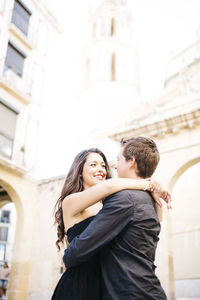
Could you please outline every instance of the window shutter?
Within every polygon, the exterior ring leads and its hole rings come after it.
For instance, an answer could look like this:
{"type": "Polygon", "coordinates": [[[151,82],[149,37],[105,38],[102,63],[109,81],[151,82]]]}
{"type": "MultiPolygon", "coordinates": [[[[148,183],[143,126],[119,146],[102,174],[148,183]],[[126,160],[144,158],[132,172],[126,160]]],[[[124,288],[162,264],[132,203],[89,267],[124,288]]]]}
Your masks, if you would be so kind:
{"type": "Polygon", "coordinates": [[[13,140],[15,135],[16,121],[17,115],[18,114],[6,106],[2,103],[0,101],[0,133],[1,133],[5,136],[13,140]]]}
{"type": "Polygon", "coordinates": [[[29,20],[30,18],[31,12],[23,5],[21,1],[19,1],[15,0],[13,11],[12,18],[11,22],[15,24],[25,35],[28,35],[29,20]]]}
{"type": "Polygon", "coordinates": [[[16,73],[20,76],[22,76],[23,70],[24,59],[25,57],[22,52],[21,54],[10,42],[8,45],[6,59],[5,64],[10,68],[16,73]]]}

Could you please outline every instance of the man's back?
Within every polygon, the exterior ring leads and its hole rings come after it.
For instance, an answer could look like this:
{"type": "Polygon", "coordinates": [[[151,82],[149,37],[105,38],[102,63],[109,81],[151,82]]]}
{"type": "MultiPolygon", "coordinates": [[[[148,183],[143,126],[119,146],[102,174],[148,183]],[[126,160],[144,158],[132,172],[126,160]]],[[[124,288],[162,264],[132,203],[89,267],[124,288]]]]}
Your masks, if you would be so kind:
{"type": "MultiPolygon", "coordinates": [[[[101,250],[101,260],[103,284],[103,300],[133,300],[131,299],[144,300],[153,299],[157,300],[166,299],[165,294],[154,272],[155,268],[154,262],[157,243],[159,239],[158,237],[160,230],[160,223],[157,215],[154,201],[148,192],[140,191],[128,190],[117,193],[118,199],[116,205],[128,205],[130,211],[128,224],[123,229],[112,241],[101,250]]],[[[112,198],[116,196],[116,194],[109,197],[105,200],[106,205],[109,206],[109,201],[112,206],[112,198]]]]}
{"type": "Polygon", "coordinates": [[[154,201],[148,192],[126,190],[111,195],[104,200],[103,207],[80,236],[75,237],[71,242],[69,247],[65,251],[63,261],[67,267],[75,266],[85,262],[92,257],[95,253],[99,252],[101,258],[102,280],[102,300],[166,300],[165,294],[154,272],[155,267],[154,265],[155,251],[160,230],[160,224],[155,210],[154,201]]]}

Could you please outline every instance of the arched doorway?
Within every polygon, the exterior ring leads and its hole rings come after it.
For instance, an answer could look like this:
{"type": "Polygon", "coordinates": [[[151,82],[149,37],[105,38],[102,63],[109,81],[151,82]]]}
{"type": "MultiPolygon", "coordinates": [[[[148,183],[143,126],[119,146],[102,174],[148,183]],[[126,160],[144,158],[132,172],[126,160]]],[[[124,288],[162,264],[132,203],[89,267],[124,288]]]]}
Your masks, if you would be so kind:
{"type": "Polygon", "coordinates": [[[174,272],[175,284],[175,292],[177,299],[186,299],[190,298],[195,299],[200,299],[200,258],[199,254],[200,250],[200,194],[199,190],[200,184],[200,159],[199,157],[187,163],[178,170],[172,179],[171,184],[173,199],[173,209],[171,213],[172,225],[173,253],[174,272]]]}
{"type": "Polygon", "coordinates": [[[0,184],[0,297],[3,297],[3,299],[7,299],[8,289],[9,288],[10,270],[12,262],[12,256],[14,240],[15,235],[16,223],[16,210],[15,205],[6,190],[0,184]]]}
{"type": "MultiPolygon", "coordinates": [[[[16,271],[16,253],[20,252],[19,242],[17,242],[21,240],[22,220],[23,220],[22,205],[20,198],[14,186],[15,186],[16,182],[14,181],[12,176],[10,176],[9,180],[5,180],[3,175],[0,179],[0,216],[3,222],[0,222],[0,226],[6,227],[6,225],[10,228],[7,232],[7,241],[4,241],[4,244],[2,254],[2,261],[8,258],[8,264],[10,268],[9,280],[7,289],[8,299],[15,299],[18,283],[18,279],[16,276],[17,272],[16,271]],[[13,185],[11,184],[13,181],[13,185]]],[[[4,237],[5,239],[6,232],[4,228],[4,237]]],[[[0,244],[3,243],[3,241],[0,241],[0,244]]]]}

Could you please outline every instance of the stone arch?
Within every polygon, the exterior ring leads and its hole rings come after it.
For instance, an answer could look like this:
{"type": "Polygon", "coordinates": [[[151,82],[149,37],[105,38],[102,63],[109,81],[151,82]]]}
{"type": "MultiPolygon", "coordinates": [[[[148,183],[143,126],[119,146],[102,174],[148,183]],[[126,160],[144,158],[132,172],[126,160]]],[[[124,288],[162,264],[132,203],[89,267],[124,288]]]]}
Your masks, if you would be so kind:
{"type": "Polygon", "coordinates": [[[169,183],[169,186],[168,187],[170,191],[172,191],[177,181],[180,177],[186,170],[199,162],[200,162],[200,157],[196,157],[198,158],[195,158],[189,161],[180,167],[176,172],[171,179],[169,183]]]}
{"type": "Polygon", "coordinates": [[[19,195],[18,194],[14,188],[6,181],[2,179],[0,179],[0,184],[6,191],[10,197],[13,203],[15,204],[18,218],[23,219],[23,213],[22,206],[19,195]]]}
{"type": "MultiPolygon", "coordinates": [[[[14,187],[7,181],[1,178],[0,181],[0,185],[7,193],[11,201],[9,202],[13,202],[15,206],[17,218],[16,223],[16,227],[14,239],[13,250],[16,252],[20,252],[19,248],[20,248],[21,235],[22,227],[22,222],[24,213],[23,212],[22,203],[20,197],[14,187]]],[[[15,280],[16,272],[16,268],[12,266],[14,266],[13,259],[14,261],[14,256],[13,254],[11,261],[11,268],[10,272],[8,290],[8,294],[10,294],[10,290],[12,290],[13,283],[15,280]]],[[[12,297],[8,299],[13,299],[12,297]]]]}
{"type": "MultiPolygon", "coordinates": [[[[199,207],[197,204],[199,199],[198,192],[198,186],[196,183],[198,176],[193,177],[196,181],[192,180],[190,183],[186,180],[188,174],[197,174],[199,168],[200,158],[199,156],[189,160],[180,167],[177,170],[169,182],[169,189],[173,192],[174,200],[174,204],[171,216],[170,217],[170,229],[172,241],[173,256],[174,283],[176,296],[182,298],[200,297],[200,289],[198,288],[200,281],[200,274],[197,260],[200,242],[199,227],[199,219],[198,215],[199,207]],[[185,257],[191,258],[190,259],[189,267],[184,260],[185,257]],[[190,186],[191,182],[193,183],[194,187],[190,186]],[[189,199],[194,200],[190,203],[189,199]],[[193,244],[193,248],[189,246],[193,244]],[[194,173],[186,173],[189,172],[196,172],[194,173]]],[[[193,178],[190,175],[189,178],[193,178]]]]}

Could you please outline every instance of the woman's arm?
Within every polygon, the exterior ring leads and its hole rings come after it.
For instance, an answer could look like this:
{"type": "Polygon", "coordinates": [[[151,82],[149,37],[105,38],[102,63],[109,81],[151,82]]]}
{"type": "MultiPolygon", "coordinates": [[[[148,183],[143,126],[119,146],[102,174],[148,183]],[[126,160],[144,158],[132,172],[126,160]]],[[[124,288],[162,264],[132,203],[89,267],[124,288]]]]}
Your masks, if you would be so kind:
{"type": "Polygon", "coordinates": [[[148,180],[142,179],[137,179],[137,180],[126,178],[112,178],[114,179],[109,179],[99,183],[84,191],[75,193],[68,196],[64,199],[62,204],[63,212],[66,216],[72,217],[79,213],[85,209],[101,200],[106,197],[119,191],[127,189],[144,190],[150,190],[154,189],[154,183],[148,180]]]}
{"type": "Polygon", "coordinates": [[[163,218],[163,208],[161,207],[159,207],[161,206],[156,203],[156,208],[159,221],[162,222],[163,218]]]}

